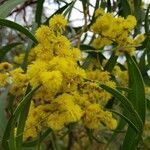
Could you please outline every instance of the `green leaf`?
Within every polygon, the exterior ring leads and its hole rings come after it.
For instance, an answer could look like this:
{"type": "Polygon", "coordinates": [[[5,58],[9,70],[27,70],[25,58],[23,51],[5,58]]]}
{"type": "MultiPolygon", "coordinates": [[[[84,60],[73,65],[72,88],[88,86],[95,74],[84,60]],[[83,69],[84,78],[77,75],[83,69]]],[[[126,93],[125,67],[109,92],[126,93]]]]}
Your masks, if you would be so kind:
{"type": "Polygon", "coordinates": [[[139,64],[139,68],[142,74],[142,75],[146,73],[144,72],[147,72],[145,58],[146,52],[145,50],[140,58],[139,64]]]}
{"type": "Polygon", "coordinates": [[[93,143],[93,129],[86,128],[86,132],[88,136],[90,143],[93,143]]]}
{"type": "MultiPolygon", "coordinates": [[[[146,101],[145,97],[144,84],[142,76],[136,63],[131,56],[127,55],[126,55],[128,67],[129,79],[129,88],[133,89],[132,90],[132,93],[128,93],[128,97],[130,101],[133,105],[135,110],[136,110],[140,117],[144,125],[145,120],[146,108],[146,101]]],[[[141,137],[142,132],[140,133],[135,132],[129,125],[123,144],[123,150],[129,149],[128,150],[136,149],[138,145],[138,143],[141,137]]],[[[142,129],[143,131],[143,126],[142,129]]]]}
{"type": "Polygon", "coordinates": [[[131,102],[141,118],[144,124],[145,120],[146,106],[145,94],[144,85],[144,84],[142,76],[140,71],[139,68],[138,68],[136,63],[131,56],[127,55],[126,55],[128,67],[129,79],[129,88],[132,89],[132,93],[129,93],[128,97],[131,102]]]}
{"type": "Polygon", "coordinates": [[[97,50],[93,47],[89,45],[83,44],[80,45],[80,50],[84,51],[85,50],[95,50],[95,51],[97,50]]]}
{"type": "Polygon", "coordinates": [[[36,44],[39,42],[37,40],[31,32],[22,26],[12,21],[5,19],[0,18],[0,24],[1,26],[5,26],[16,30],[24,34],[36,44]]]}
{"type": "MultiPolygon", "coordinates": [[[[23,135],[25,124],[28,114],[31,102],[31,97],[30,100],[25,104],[23,109],[20,113],[17,126],[16,139],[16,146],[19,150],[20,149],[22,148],[23,136],[23,135]]],[[[31,87],[32,86],[28,85],[25,95],[26,95],[31,91],[31,87]]]]}
{"type": "Polygon", "coordinates": [[[6,149],[8,149],[8,143],[10,136],[11,132],[13,129],[14,125],[20,114],[23,110],[26,105],[31,99],[34,93],[39,87],[38,85],[38,87],[29,92],[25,97],[23,97],[22,101],[21,101],[15,110],[13,114],[8,121],[7,125],[5,129],[2,141],[2,146],[6,149]]]}
{"type": "Polygon", "coordinates": [[[52,15],[42,24],[48,25],[49,24],[49,20],[55,15],[58,14],[62,14],[68,7],[69,6],[73,3],[73,1],[70,3],[68,3],[64,6],[59,9],[52,15]]]}
{"type": "Polygon", "coordinates": [[[14,149],[12,150],[17,150],[17,148],[15,142],[15,124],[12,125],[12,130],[10,132],[10,137],[8,142],[9,148],[9,150],[14,149]]]}
{"type": "Polygon", "coordinates": [[[150,69],[150,35],[148,38],[147,36],[147,41],[146,50],[147,58],[149,67],[150,69]]]}
{"type": "Polygon", "coordinates": [[[68,17],[68,19],[71,14],[72,8],[73,10],[74,5],[76,2],[76,0],[75,0],[73,1],[72,1],[70,5],[66,8],[63,14],[65,17],[68,13],[69,14],[68,17]]]}
{"type": "Polygon", "coordinates": [[[9,87],[7,87],[3,93],[2,91],[2,94],[0,96],[0,140],[2,136],[3,138],[3,133],[5,128],[7,124],[7,121],[5,111],[7,103],[7,97],[9,89],[9,87]]]}
{"type": "Polygon", "coordinates": [[[141,132],[142,132],[143,123],[140,117],[134,108],[131,102],[123,95],[118,91],[105,85],[100,85],[101,89],[102,88],[113,95],[115,98],[121,102],[122,106],[127,113],[123,114],[132,121],[135,125],[137,129],[141,132]]]}
{"type": "Polygon", "coordinates": [[[104,70],[109,71],[107,72],[112,72],[113,69],[117,61],[118,57],[119,56],[117,56],[113,53],[107,62],[104,68],[104,70]]]}
{"type": "Polygon", "coordinates": [[[144,28],[145,26],[145,31],[146,35],[148,35],[150,31],[150,26],[149,28],[150,22],[149,17],[150,5],[149,3],[146,13],[145,18],[145,23],[144,28]]]}
{"type": "Polygon", "coordinates": [[[133,91],[129,88],[118,86],[115,88],[120,91],[131,92],[133,91]]]}
{"type": "Polygon", "coordinates": [[[21,43],[15,42],[17,43],[12,43],[7,45],[0,48],[0,61],[2,61],[5,57],[5,56],[7,53],[8,52],[13,48],[17,46],[23,44],[21,43]]]}
{"type": "Polygon", "coordinates": [[[17,5],[25,2],[27,0],[10,0],[8,1],[7,1],[3,4],[0,6],[0,17],[2,18],[6,18],[9,14],[17,5]]]}
{"type": "Polygon", "coordinates": [[[41,21],[43,9],[43,4],[45,0],[37,0],[37,6],[36,10],[35,21],[38,25],[39,27],[41,25],[41,21]]]}
{"type": "Polygon", "coordinates": [[[128,127],[128,130],[127,130],[125,138],[123,142],[122,150],[136,150],[138,145],[139,138],[138,133],[137,133],[130,127],[128,127]]]}
{"type": "Polygon", "coordinates": [[[135,32],[134,34],[136,37],[136,35],[141,33],[141,28],[143,20],[144,15],[143,10],[142,6],[141,8],[142,4],[142,0],[133,0],[134,4],[134,14],[132,14],[136,17],[137,23],[137,24],[135,28],[135,32]]]}
{"type": "Polygon", "coordinates": [[[84,61],[81,67],[84,69],[87,69],[89,65],[90,65],[92,60],[93,60],[93,56],[89,55],[88,55],[84,61]]]}
{"type": "Polygon", "coordinates": [[[147,98],[146,101],[147,99],[147,107],[150,111],[150,99],[147,98]]]}
{"type": "Polygon", "coordinates": [[[38,90],[40,86],[37,87],[32,90],[26,95],[25,96],[19,104],[15,110],[13,115],[15,119],[16,118],[17,118],[22,110],[23,110],[25,106],[28,102],[29,101],[30,101],[32,97],[35,92],[36,90],[37,92],[37,88],[38,90]]]}
{"type": "Polygon", "coordinates": [[[108,12],[111,12],[112,11],[111,2],[110,0],[107,0],[107,6],[108,12]]]}
{"type": "MultiPolygon", "coordinates": [[[[31,41],[28,41],[28,45],[26,49],[25,54],[23,61],[22,65],[21,63],[21,68],[26,72],[28,64],[28,57],[31,50],[31,49],[34,45],[33,41],[29,40],[31,41]]],[[[36,22],[34,25],[33,23],[32,31],[30,32],[34,33],[37,27],[37,26],[36,22]]]]}
{"type": "Polygon", "coordinates": [[[120,0],[120,3],[118,4],[119,6],[119,15],[124,16],[122,17],[126,17],[131,14],[131,11],[130,6],[127,0],[120,0]]]}
{"type": "Polygon", "coordinates": [[[139,130],[134,123],[135,122],[131,122],[133,121],[131,120],[124,115],[119,112],[118,112],[114,110],[108,110],[118,115],[128,123],[135,131],[140,132],[139,130]]]}

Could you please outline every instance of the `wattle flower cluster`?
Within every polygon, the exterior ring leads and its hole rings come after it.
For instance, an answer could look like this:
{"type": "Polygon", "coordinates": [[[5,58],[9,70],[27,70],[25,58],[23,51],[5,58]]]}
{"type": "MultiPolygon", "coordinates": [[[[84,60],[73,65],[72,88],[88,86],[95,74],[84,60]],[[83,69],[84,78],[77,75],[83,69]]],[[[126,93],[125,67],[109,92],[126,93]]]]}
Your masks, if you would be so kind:
{"type": "Polygon", "coordinates": [[[134,54],[135,49],[144,41],[144,35],[142,34],[137,35],[134,39],[133,36],[131,36],[132,31],[135,27],[137,23],[136,18],[133,16],[129,15],[126,19],[120,16],[116,17],[112,16],[114,15],[110,13],[105,13],[103,9],[97,9],[96,13],[95,14],[96,19],[95,23],[91,26],[91,31],[95,33],[96,37],[93,42],[92,45],[97,49],[102,49],[106,46],[110,46],[110,45],[115,47],[115,51],[117,55],[127,53],[131,55],[134,54]]]}
{"type": "MultiPolygon", "coordinates": [[[[63,34],[67,22],[62,15],[55,15],[49,22],[49,26],[42,25],[41,27],[37,29],[35,35],[39,43],[32,49],[29,57],[30,59],[28,67],[25,73],[21,68],[13,69],[10,65],[9,68],[10,69],[7,73],[7,76],[6,80],[0,81],[1,87],[9,83],[6,81],[11,79],[11,86],[10,93],[18,97],[22,96],[26,90],[28,83],[34,88],[40,85],[40,87],[34,94],[31,105],[24,132],[24,140],[38,136],[43,129],[48,128],[58,131],[72,123],[78,122],[77,123],[92,129],[98,128],[104,124],[104,125],[110,129],[115,129],[117,124],[116,120],[113,117],[111,112],[105,110],[104,106],[108,101],[111,97],[111,95],[99,87],[99,84],[105,84],[115,89],[115,83],[111,80],[110,75],[108,72],[100,70],[84,70],[80,67],[78,63],[81,58],[80,50],[76,48],[72,47],[70,41],[63,34]]],[[[4,71],[1,75],[6,75],[4,71]]]]}

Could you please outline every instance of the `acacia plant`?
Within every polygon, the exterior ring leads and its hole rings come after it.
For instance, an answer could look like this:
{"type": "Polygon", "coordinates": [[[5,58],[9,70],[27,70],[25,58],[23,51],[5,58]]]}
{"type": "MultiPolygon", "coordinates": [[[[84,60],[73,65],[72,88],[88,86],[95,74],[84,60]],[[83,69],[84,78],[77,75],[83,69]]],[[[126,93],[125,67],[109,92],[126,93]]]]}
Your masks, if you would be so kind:
{"type": "Polygon", "coordinates": [[[86,149],[90,150],[103,149],[121,149],[125,150],[150,149],[150,124],[149,120],[150,98],[150,37],[149,19],[150,5],[139,0],[80,0],[68,1],[62,0],[58,1],[30,0],[1,1],[0,12],[1,39],[0,56],[0,140],[1,144],[0,149],[9,150],[33,149],[42,150],[61,150],[86,149]],[[78,11],[81,15],[81,26],[71,20],[76,17],[74,11],[78,11]],[[45,12],[45,6],[50,8],[49,12],[53,6],[58,6],[57,10],[48,16],[45,12]],[[24,23],[16,22],[15,18],[21,14],[20,18],[24,23]],[[29,6],[32,12],[31,16],[27,16],[29,6]]]}

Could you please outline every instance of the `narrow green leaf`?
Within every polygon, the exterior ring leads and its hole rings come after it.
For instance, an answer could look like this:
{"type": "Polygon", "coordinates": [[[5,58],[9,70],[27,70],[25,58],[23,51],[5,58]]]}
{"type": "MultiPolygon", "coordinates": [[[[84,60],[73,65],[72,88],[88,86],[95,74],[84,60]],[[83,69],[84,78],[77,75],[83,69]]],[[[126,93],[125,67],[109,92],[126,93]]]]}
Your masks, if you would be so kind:
{"type": "Polygon", "coordinates": [[[39,89],[40,86],[37,87],[32,90],[26,95],[25,96],[19,104],[15,110],[13,115],[16,119],[18,117],[20,113],[24,108],[25,106],[28,102],[29,101],[30,101],[33,95],[37,89],[39,89]]]}
{"type": "Polygon", "coordinates": [[[148,37],[147,38],[147,43],[146,48],[147,58],[149,67],[150,69],[150,36],[148,37]]]}
{"type": "Polygon", "coordinates": [[[6,18],[13,9],[19,4],[21,4],[25,2],[27,0],[8,0],[10,1],[6,1],[3,5],[0,6],[0,17],[2,18],[6,18]]]}
{"type": "Polygon", "coordinates": [[[10,135],[9,142],[8,140],[9,150],[13,149],[11,150],[17,150],[15,142],[15,124],[12,125],[12,130],[9,132],[11,132],[10,135]]]}
{"type": "MultiPolygon", "coordinates": [[[[19,150],[20,149],[22,148],[23,136],[23,135],[25,124],[28,114],[31,102],[31,97],[30,100],[25,104],[23,109],[20,113],[17,126],[16,139],[16,146],[19,150]]],[[[25,95],[26,95],[31,91],[31,87],[32,86],[28,85],[25,95]]]]}
{"type": "Polygon", "coordinates": [[[108,12],[111,12],[112,11],[111,2],[110,0],[107,0],[107,6],[108,12]]]}
{"type": "Polygon", "coordinates": [[[11,132],[13,129],[14,125],[16,122],[16,121],[20,114],[21,113],[28,102],[29,101],[30,101],[34,93],[39,87],[38,87],[34,89],[27,94],[22,100],[19,104],[17,108],[15,110],[13,114],[8,121],[7,125],[5,129],[2,141],[2,146],[6,149],[8,149],[8,143],[10,136],[11,132]]]}
{"type": "Polygon", "coordinates": [[[13,128],[13,117],[11,117],[8,121],[6,127],[4,131],[4,133],[2,141],[2,145],[4,149],[9,150],[9,147],[8,142],[10,137],[12,126],[13,128]]]}
{"type": "Polygon", "coordinates": [[[144,75],[146,71],[147,73],[146,67],[146,63],[145,58],[146,52],[145,50],[140,58],[139,64],[139,68],[143,76],[143,73],[144,75]]]}
{"type": "Polygon", "coordinates": [[[140,117],[134,108],[131,102],[123,95],[118,91],[109,87],[105,85],[100,85],[101,89],[102,88],[113,95],[116,99],[120,101],[126,113],[124,115],[132,121],[135,125],[137,129],[141,132],[142,132],[143,123],[140,117]]]}
{"type": "MultiPolygon", "coordinates": [[[[28,43],[28,45],[26,49],[25,54],[23,61],[21,65],[21,68],[26,72],[28,64],[28,57],[31,50],[34,45],[33,41],[29,40],[28,43]]],[[[30,32],[34,33],[37,27],[37,26],[36,22],[34,25],[33,23],[32,31],[30,32]]]]}
{"type": "Polygon", "coordinates": [[[136,37],[136,35],[141,33],[141,28],[144,16],[143,9],[141,6],[142,6],[142,0],[133,0],[134,4],[134,14],[132,14],[136,17],[137,23],[137,24],[135,28],[135,32],[134,34],[136,37]]]}
{"type": "Polygon", "coordinates": [[[112,72],[113,69],[117,61],[118,57],[119,56],[117,56],[113,53],[107,62],[104,68],[104,70],[109,71],[107,72],[112,72]]]}
{"type": "Polygon", "coordinates": [[[21,65],[21,67],[26,73],[28,63],[28,59],[29,53],[33,45],[33,43],[34,42],[30,41],[29,40],[28,45],[26,49],[25,54],[23,61],[21,65]]]}
{"type": "Polygon", "coordinates": [[[17,43],[12,43],[7,45],[0,48],[0,61],[2,61],[5,57],[5,56],[7,53],[8,52],[13,48],[17,46],[23,44],[21,43],[15,42],[17,43]]]}
{"type": "Polygon", "coordinates": [[[90,143],[93,143],[93,129],[86,128],[86,132],[88,136],[90,143]]]}
{"type": "Polygon", "coordinates": [[[145,85],[150,86],[150,76],[146,73],[145,75],[144,73],[143,80],[144,78],[145,85]]]}
{"type": "Polygon", "coordinates": [[[93,56],[89,55],[88,55],[84,61],[84,62],[81,67],[84,69],[87,69],[93,59],[93,56]]]}
{"type": "Polygon", "coordinates": [[[80,47],[80,49],[84,51],[85,50],[97,50],[95,48],[89,45],[83,44],[81,44],[80,47]]]}
{"type": "Polygon", "coordinates": [[[71,12],[76,2],[76,0],[72,1],[72,2],[65,10],[63,14],[65,17],[69,12],[68,18],[71,14],[71,12]]]}
{"type": "Polygon", "coordinates": [[[0,18],[0,24],[1,26],[5,26],[16,30],[24,34],[36,44],[39,42],[37,40],[31,32],[22,26],[12,21],[5,19],[0,18]]]}
{"type": "MultiPolygon", "coordinates": [[[[135,110],[136,110],[140,117],[144,125],[145,120],[146,108],[146,101],[145,97],[144,84],[142,76],[136,63],[132,57],[128,55],[126,55],[128,67],[129,79],[129,88],[133,89],[132,90],[132,93],[128,93],[128,97],[130,101],[133,105],[135,110]]],[[[123,150],[129,149],[128,150],[136,149],[138,145],[138,143],[141,137],[142,132],[140,133],[135,132],[129,125],[123,144],[123,150]]],[[[143,126],[142,129],[143,131],[143,126]]]]}
{"type": "Polygon", "coordinates": [[[7,121],[5,111],[6,106],[7,102],[7,97],[9,89],[9,88],[10,87],[6,88],[4,92],[0,95],[0,140],[3,136],[3,133],[5,128],[7,124],[7,121]]]}
{"type": "Polygon", "coordinates": [[[146,101],[147,99],[147,107],[150,111],[150,99],[147,98],[146,101]]]}
{"type": "Polygon", "coordinates": [[[148,35],[150,31],[150,26],[149,28],[150,23],[149,16],[150,8],[150,4],[149,4],[146,12],[145,19],[145,25],[144,23],[145,30],[145,34],[148,35]]]}
{"type": "Polygon", "coordinates": [[[126,17],[131,14],[131,11],[130,6],[127,0],[120,0],[120,3],[118,4],[119,6],[119,15],[124,16],[122,17],[126,17]]]}
{"type": "Polygon", "coordinates": [[[108,110],[118,115],[128,123],[135,131],[140,132],[136,125],[135,126],[134,122],[131,121],[133,120],[131,120],[121,113],[114,110],[108,110]]]}
{"type": "Polygon", "coordinates": [[[120,91],[131,92],[133,91],[129,88],[118,86],[115,88],[120,91]]]}
{"type": "Polygon", "coordinates": [[[141,118],[144,124],[145,120],[146,106],[145,98],[145,95],[144,84],[142,76],[139,69],[136,64],[132,57],[128,55],[126,55],[128,67],[129,79],[129,88],[132,89],[132,93],[129,93],[128,97],[131,102],[141,118]]]}
{"type": "Polygon", "coordinates": [[[38,25],[39,27],[41,25],[41,21],[43,9],[43,4],[45,0],[37,0],[37,6],[36,10],[35,21],[38,25]]]}
{"type": "Polygon", "coordinates": [[[122,150],[136,150],[138,145],[139,139],[140,141],[141,135],[140,134],[136,132],[129,126],[124,140],[123,143],[122,150]]]}

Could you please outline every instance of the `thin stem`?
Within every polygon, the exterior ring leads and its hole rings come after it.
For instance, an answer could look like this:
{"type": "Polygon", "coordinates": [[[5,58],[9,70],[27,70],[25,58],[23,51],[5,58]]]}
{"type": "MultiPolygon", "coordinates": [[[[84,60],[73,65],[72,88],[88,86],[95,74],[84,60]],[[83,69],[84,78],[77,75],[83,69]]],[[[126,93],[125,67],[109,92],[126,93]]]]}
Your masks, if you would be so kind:
{"type": "Polygon", "coordinates": [[[72,150],[72,149],[74,142],[74,138],[72,130],[69,134],[69,138],[68,143],[67,150],[72,150]]]}

